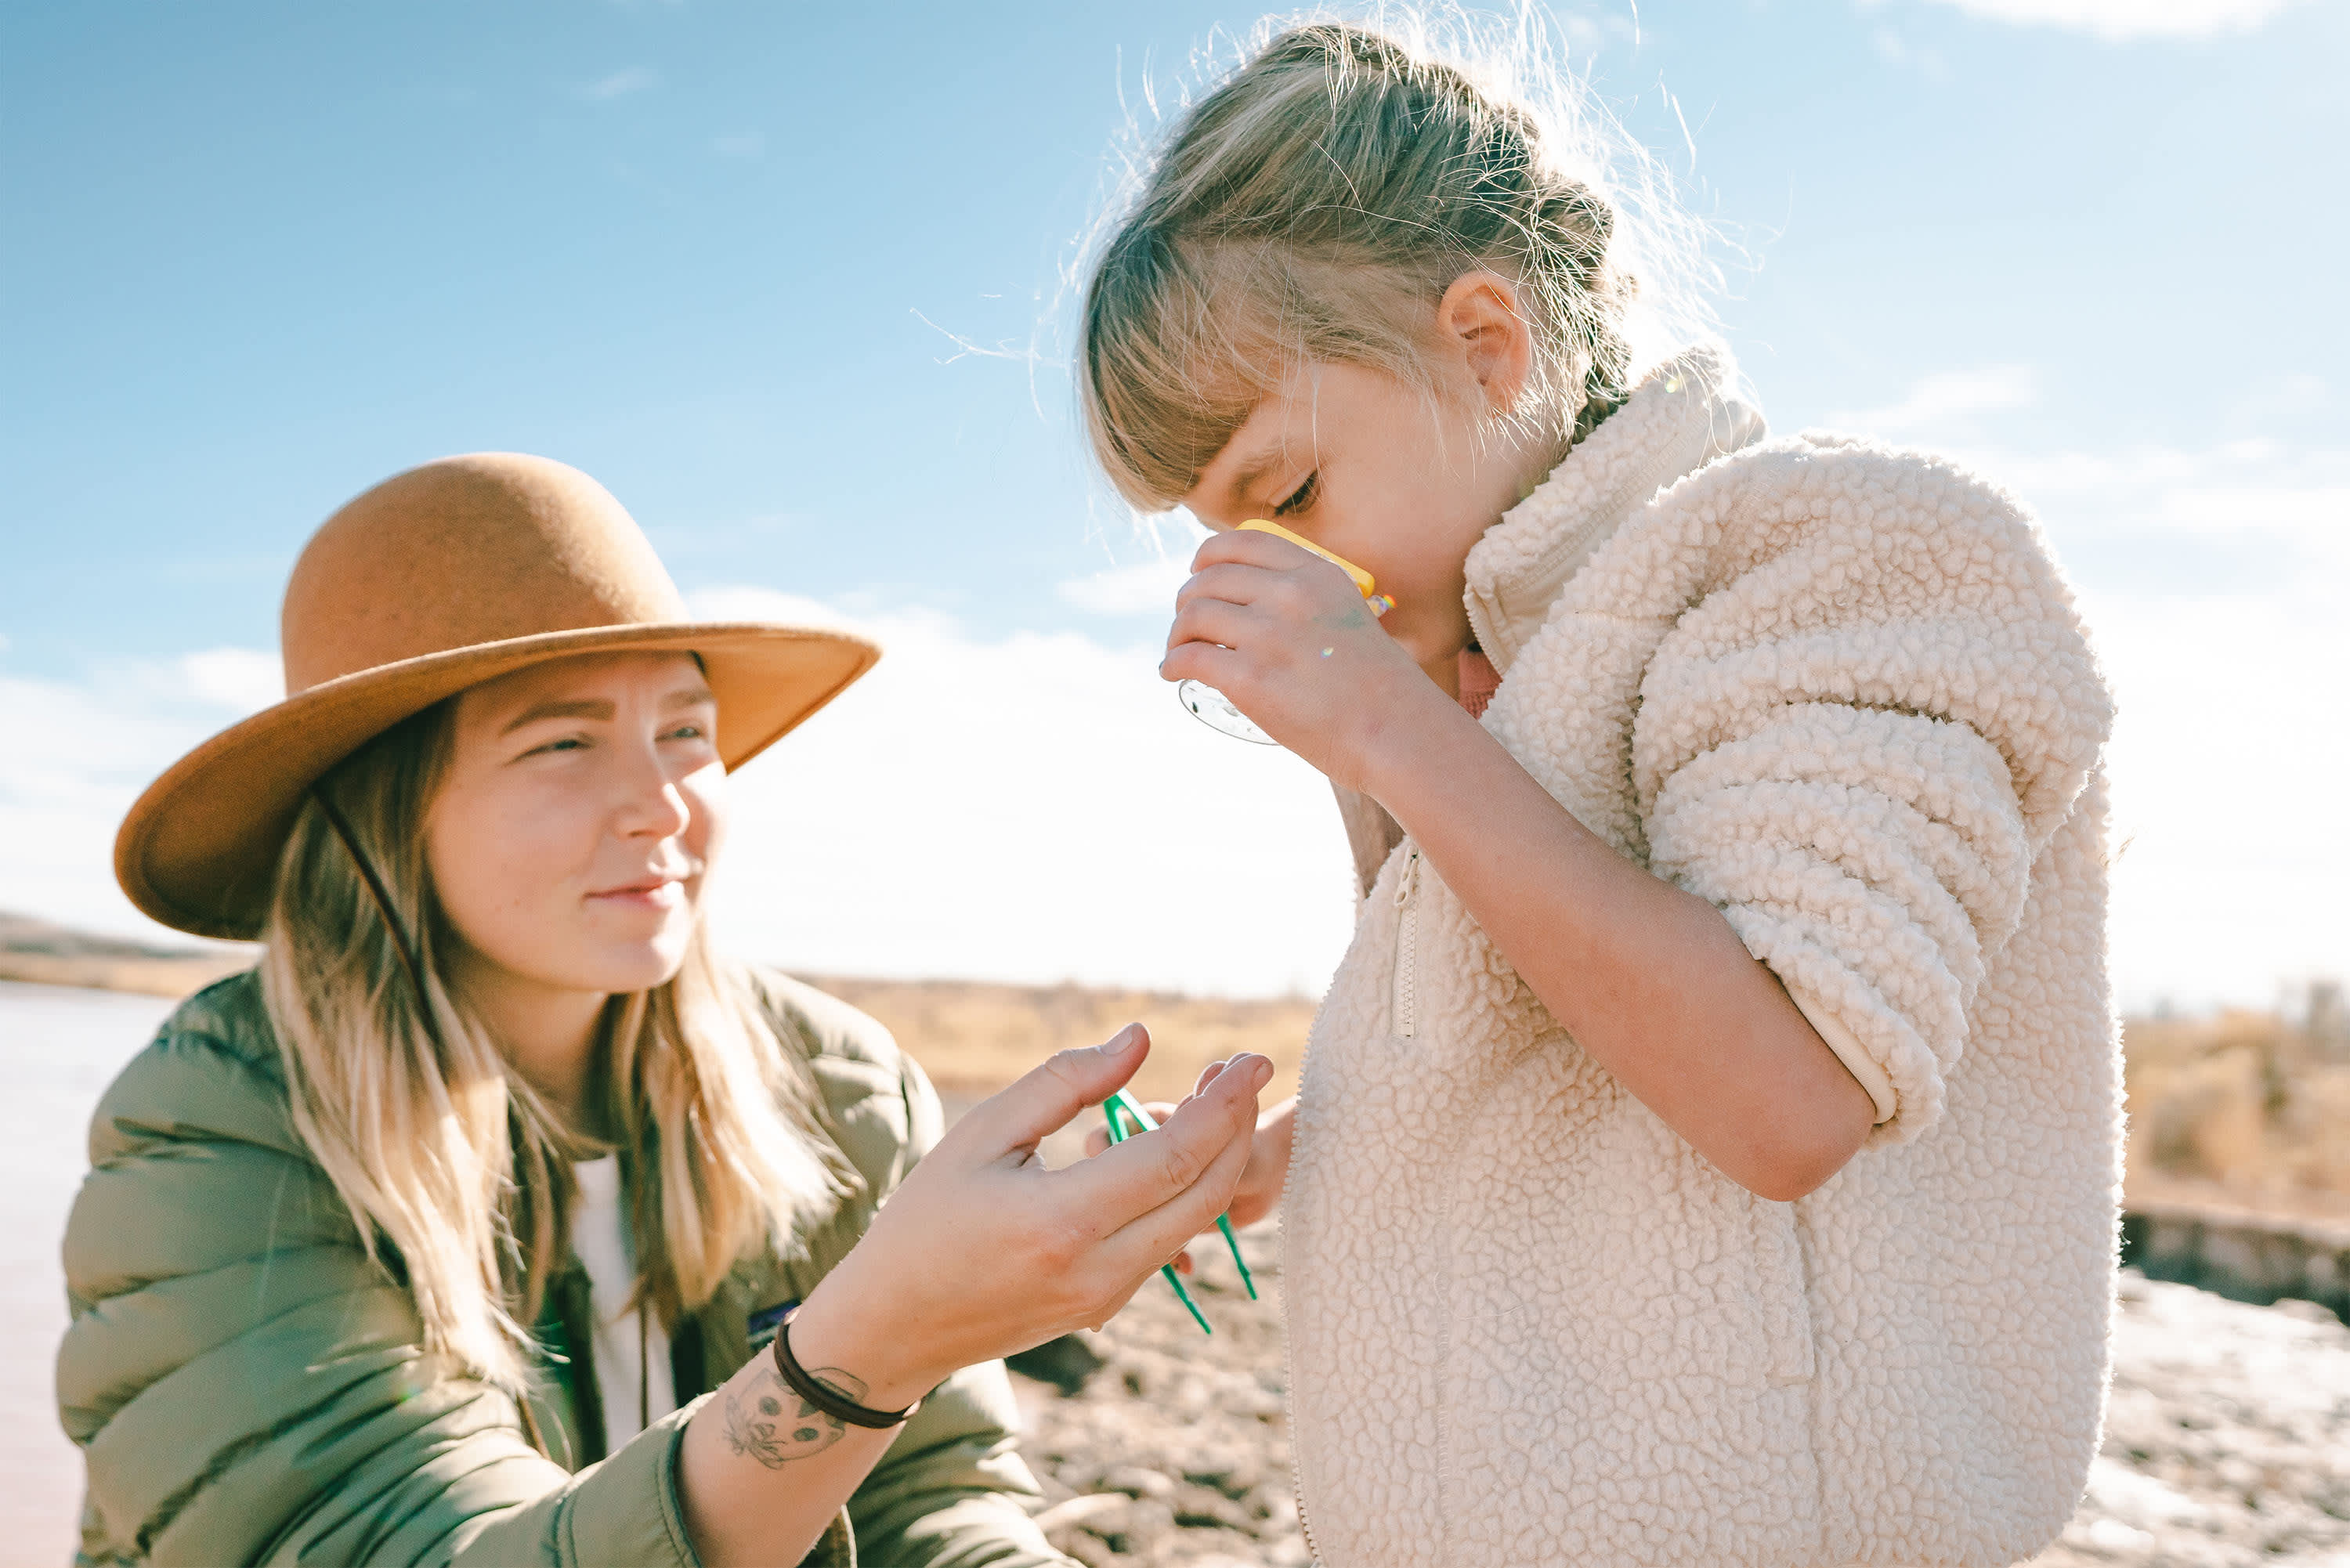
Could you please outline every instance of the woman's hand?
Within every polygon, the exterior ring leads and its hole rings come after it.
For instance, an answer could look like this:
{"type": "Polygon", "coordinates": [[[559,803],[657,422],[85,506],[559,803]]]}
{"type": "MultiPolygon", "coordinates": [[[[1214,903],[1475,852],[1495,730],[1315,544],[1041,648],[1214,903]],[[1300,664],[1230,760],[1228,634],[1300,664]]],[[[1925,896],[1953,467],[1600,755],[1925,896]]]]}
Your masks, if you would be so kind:
{"type": "MultiPolygon", "coordinates": [[[[1274,1072],[1264,1057],[1243,1054],[1224,1064],[1160,1127],[1066,1170],[1047,1171],[1036,1158],[1040,1139],[1126,1084],[1148,1054],[1148,1035],[1136,1024],[1099,1049],[1065,1051],[963,1116],[888,1199],[864,1237],[816,1288],[787,1325],[793,1355],[812,1376],[857,1403],[893,1411],[912,1403],[957,1370],[1106,1320],[1227,1206],[1249,1158],[1256,1095],[1274,1072]]],[[[679,1462],[679,1489],[696,1555],[712,1568],[799,1562],[901,1430],[851,1426],[803,1399],[782,1381],[769,1355],[757,1355],[738,1370],[688,1422],[679,1462]]]]}
{"type": "Polygon", "coordinates": [[[1128,1081],[1148,1053],[1148,1034],[1135,1024],[1100,1049],[1064,1051],[962,1118],[889,1198],[861,1241],[811,1294],[793,1324],[793,1346],[806,1365],[847,1368],[868,1386],[868,1402],[889,1409],[910,1403],[960,1367],[1022,1350],[1080,1326],[1099,1326],[1201,1230],[1229,1208],[1251,1154],[1258,1092],[1274,1074],[1265,1058],[1247,1054],[1222,1065],[1160,1127],[1065,1170],[1047,1170],[1036,1158],[1039,1141],[1128,1081]]]}
{"type": "Polygon", "coordinates": [[[1193,560],[1193,575],[1180,591],[1160,672],[1167,680],[1198,679],[1220,691],[1269,734],[1343,786],[1360,789],[1369,772],[1369,759],[1382,738],[1430,702],[1447,707],[1451,701],[1384,630],[1345,572],[1290,542],[1263,533],[1233,531],[1217,534],[1202,543],[1193,560]]]}
{"type": "MultiPolygon", "coordinates": [[[[1248,1158],[1225,1215],[1235,1227],[1250,1226],[1270,1214],[1279,1202],[1285,1185],[1294,1139],[1296,1103],[1295,1096],[1260,1115],[1250,1145],[1248,1158]]],[[[1089,1134],[1086,1148],[1089,1157],[1098,1156],[1111,1147],[1107,1130],[1097,1127],[1089,1134]]],[[[1144,1106],[1154,1118],[1163,1122],[1176,1107],[1153,1101],[1144,1106]]],[[[1174,1265],[1181,1273],[1192,1272],[1191,1260],[1188,1251],[1176,1258],[1174,1265]]],[[[1201,1075],[1201,1088],[1224,1064],[1213,1064],[1201,1075]]]]}

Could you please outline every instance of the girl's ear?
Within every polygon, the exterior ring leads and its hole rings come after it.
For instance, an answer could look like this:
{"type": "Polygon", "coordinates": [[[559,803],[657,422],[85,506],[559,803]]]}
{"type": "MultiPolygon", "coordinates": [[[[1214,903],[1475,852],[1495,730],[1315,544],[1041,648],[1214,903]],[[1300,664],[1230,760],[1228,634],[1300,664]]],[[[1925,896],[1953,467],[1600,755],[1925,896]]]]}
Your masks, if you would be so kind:
{"type": "Polygon", "coordinates": [[[1518,292],[1513,282],[1492,272],[1481,270],[1463,274],[1450,286],[1438,304],[1436,326],[1440,343],[1482,392],[1490,412],[1502,415],[1515,408],[1532,373],[1534,347],[1531,330],[1518,309],[1518,292]]]}

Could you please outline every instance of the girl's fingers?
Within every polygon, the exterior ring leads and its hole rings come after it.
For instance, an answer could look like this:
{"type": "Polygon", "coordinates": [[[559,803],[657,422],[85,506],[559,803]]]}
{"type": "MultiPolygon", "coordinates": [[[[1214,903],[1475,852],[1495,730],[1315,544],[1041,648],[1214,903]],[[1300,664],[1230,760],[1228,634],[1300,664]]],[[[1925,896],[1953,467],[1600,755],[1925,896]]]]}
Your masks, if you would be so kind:
{"type": "Polygon", "coordinates": [[[1186,643],[1198,642],[1236,649],[1263,627],[1263,618],[1252,608],[1219,599],[1196,599],[1178,612],[1170,626],[1167,646],[1171,650],[1186,643]]]}
{"type": "Polygon", "coordinates": [[[1248,604],[1272,588],[1280,579],[1259,567],[1226,563],[1197,570],[1178,590],[1176,600],[1178,610],[1201,598],[1212,598],[1236,604],[1248,604]]]}
{"type": "Polygon", "coordinates": [[[1200,545],[1192,559],[1192,570],[1196,574],[1213,565],[1234,564],[1277,571],[1293,569],[1310,564],[1328,565],[1317,556],[1289,541],[1258,531],[1235,529],[1216,532],[1200,545]]]}
{"type": "Polygon", "coordinates": [[[1186,642],[1165,655],[1159,668],[1162,680],[1172,682],[1193,679],[1230,694],[1235,682],[1244,677],[1246,667],[1242,656],[1231,649],[1206,642],[1186,642]]]}
{"type": "Polygon", "coordinates": [[[1196,580],[1215,568],[1250,568],[1256,578],[1247,589],[1251,598],[1262,593],[1270,583],[1317,582],[1332,587],[1343,584],[1347,592],[1354,592],[1352,579],[1336,564],[1285,540],[1254,531],[1233,531],[1213,535],[1196,550],[1191,567],[1196,580]]]}
{"type": "Polygon", "coordinates": [[[1202,1093],[1217,1075],[1222,1071],[1227,1064],[1225,1061],[1219,1060],[1209,1064],[1201,1072],[1191,1093],[1194,1096],[1202,1093]]]}

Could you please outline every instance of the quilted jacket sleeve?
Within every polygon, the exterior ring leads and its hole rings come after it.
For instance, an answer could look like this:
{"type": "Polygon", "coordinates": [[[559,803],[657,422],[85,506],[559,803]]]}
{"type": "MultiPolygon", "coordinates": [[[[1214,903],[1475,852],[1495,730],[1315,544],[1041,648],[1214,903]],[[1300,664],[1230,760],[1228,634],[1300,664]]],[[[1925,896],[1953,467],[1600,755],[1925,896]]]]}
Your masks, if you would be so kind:
{"type": "Polygon", "coordinates": [[[2012,499],[1948,465],[1815,436],[1742,459],[1737,481],[1711,494],[1702,474],[1675,502],[1705,519],[1702,578],[1644,675],[1631,763],[1652,868],[1716,904],[1874,1098],[1879,1143],[1913,1136],[1934,1123],[1969,1035],[1971,1003],[1987,962],[2016,928],[2030,893],[2033,862],[2082,792],[2111,725],[2111,703],[2075,609],[2035,527],[2012,499]]]}
{"type": "Polygon", "coordinates": [[[347,1211],[295,1137],[271,1064],[193,1028],[169,1030],[126,1070],[102,1100],[91,1134],[92,1168],[69,1218],[64,1251],[73,1321],[58,1355],[57,1385],[63,1424],[86,1454],[84,1562],[681,1565],[693,1563],[676,1509],[673,1471],[682,1413],[577,1476],[533,1450],[508,1395],[428,1361],[408,1294],[366,1260],[347,1211]]]}

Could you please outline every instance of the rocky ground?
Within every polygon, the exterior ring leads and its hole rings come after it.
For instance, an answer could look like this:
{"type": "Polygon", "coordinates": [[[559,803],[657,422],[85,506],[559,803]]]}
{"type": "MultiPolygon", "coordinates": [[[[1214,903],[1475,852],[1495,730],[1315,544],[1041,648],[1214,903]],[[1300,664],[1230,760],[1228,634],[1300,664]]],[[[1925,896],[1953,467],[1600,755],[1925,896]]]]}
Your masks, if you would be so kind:
{"type": "Polygon", "coordinates": [[[1284,1364],[1275,1228],[1268,1222],[1241,1233],[1242,1244],[1263,1299],[1251,1303],[1223,1246],[1194,1245],[1197,1271],[1186,1285],[1216,1332],[1204,1336],[1163,1281],[1152,1280],[1105,1331],[1058,1342],[1016,1362],[1014,1381],[1029,1422],[1024,1448],[1048,1494],[1042,1522],[1054,1544],[1087,1564],[1184,1564],[1198,1568],[1308,1563],[1294,1498],[1283,1401],[1284,1364]]]}
{"type": "MultiPolygon", "coordinates": [[[[2233,1568],[2236,1564],[2350,1565],[2350,1329],[2314,1306],[2245,1307],[2192,1289],[2126,1276],[2116,1337],[2116,1371],[2106,1438],[2078,1515],[2033,1568],[2123,1564],[2159,1568],[2233,1568]]],[[[1308,1563],[1293,1498],[1282,1401],[1283,1359],[1276,1236],[1269,1224],[1243,1236],[1263,1300],[1250,1303],[1223,1249],[1200,1246],[1195,1297],[1217,1331],[1204,1337],[1162,1282],[1152,1282],[1104,1333],[1063,1342],[1024,1360],[1016,1381],[1029,1421],[1028,1452],[1049,1494],[1043,1523],[1059,1548],[1087,1564],[1286,1565],[1308,1563]]]]}

